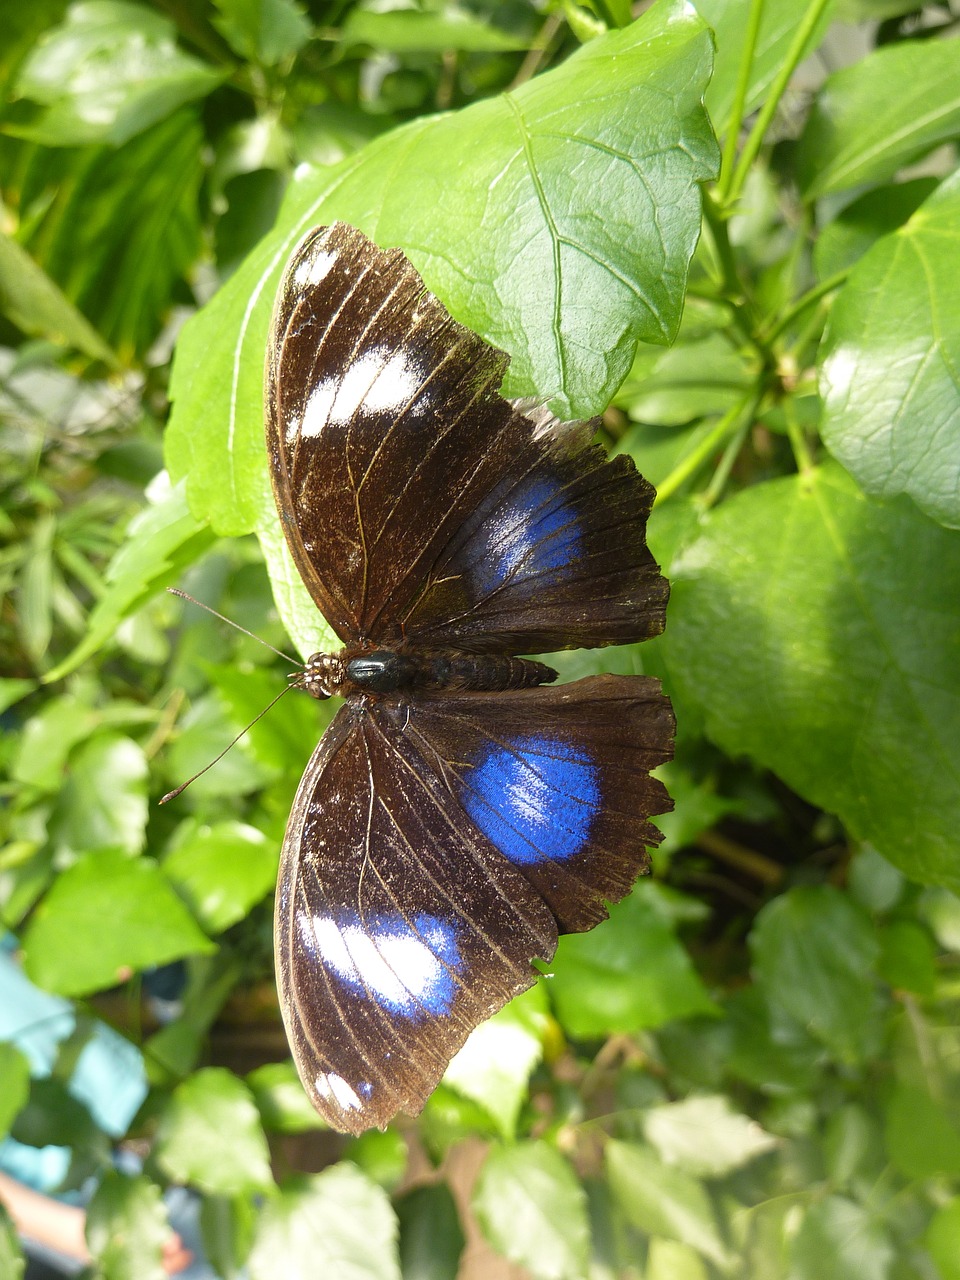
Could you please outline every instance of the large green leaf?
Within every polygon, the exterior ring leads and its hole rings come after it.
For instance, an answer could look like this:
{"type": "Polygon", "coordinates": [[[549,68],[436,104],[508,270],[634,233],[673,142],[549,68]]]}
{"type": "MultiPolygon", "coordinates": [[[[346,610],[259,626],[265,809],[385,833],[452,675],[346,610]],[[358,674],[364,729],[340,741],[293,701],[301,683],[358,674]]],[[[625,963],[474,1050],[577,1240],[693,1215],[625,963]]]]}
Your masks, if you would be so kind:
{"type": "Polygon", "coordinates": [[[278,849],[259,831],[249,825],[234,821],[224,821],[210,826],[188,823],[163,862],[163,871],[175,885],[205,929],[211,933],[218,933],[245,916],[252,906],[266,895],[276,881],[278,849]]]}
{"type": "Polygon", "coordinates": [[[127,973],[187,955],[209,952],[215,949],[190,916],[154,862],[111,852],[91,854],[60,875],[35,911],[23,939],[26,972],[41,988],[66,995],[81,995],[117,984],[127,973]]]}
{"type": "Polygon", "coordinates": [[[960,823],[960,671],[954,654],[960,617],[960,536],[927,520],[905,498],[887,504],[866,498],[840,469],[832,465],[811,474],[761,484],[728,501],[705,522],[700,538],[679,555],[672,567],[673,589],[667,628],[659,647],[681,696],[704,707],[708,735],[732,755],[746,755],[775,772],[810,801],[839,815],[855,835],[871,841],[884,856],[914,879],[960,887],[960,853],[955,836],[960,823]]]}
{"type": "Polygon", "coordinates": [[[960,528],[960,281],[956,268],[960,245],[960,173],[943,182],[901,229],[878,240],[856,267],[836,301],[823,351],[821,386],[824,399],[823,438],[828,447],[869,493],[889,497],[905,491],[932,517],[951,528],[960,528]]]}
{"type": "Polygon", "coordinates": [[[147,816],[147,763],[141,746],[129,737],[111,732],[102,732],[88,738],[71,753],[64,782],[59,792],[48,826],[48,837],[58,855],[66,860],[85,854],[91,849],[112,847],[133,855],[139,853],[144,845],[147,816]]]}
{"type": "Polygon", "coordinates": [[[270,1190],[274,1185],[270,1170],[269,1153],[256,1105],[247,1086],[229,1071],[221,1068],[208,1068],[195,1072],[174,1091],[159,1127],[154,1154],[161,1167],[175,1180],[192,1183],[209,1193],[228,1195],[250,1194],[270,1190]]]}
{"type": "Polygon", "coordinates": [[[473,1207],[487,1240],[514,1263],[520,1264],[537,1280],[579,1280],[586,1272],[589,1239],[585,1192],[570,1166],[554,1148],[542,1141],[491,1150],[474,1189],[473,1207]]]}
{"type": "Polygon", "coordinates": [[[808,199],[887,179],[905,165],[941,143],[960,135],[960,41],[953,39],[904,42],[879,48],[862,60],[831,75],[823,87],[798,144],[797,167],[801,189],[808,199]]]}
{"type": "Polygon", "coordinates": [[[310,226],[340,218],[359,226],[384,246],[400,244],[456,317],[511,353],[514,363],[504,386],[510,395],[544,395],[563,417],[588,415],[603,408],[631,365],[636,339],[669,342],[678,326],[688,262],[700,230],[699,183],[714,172],[716,149],[700,100],[712,62],[709,34],[688,6],[660,3],[629,27],[592,41],[561,66],[509,93],[453,114],[421,120],[378,139],[335,169],[314,173],[293,186],[276,230],[180,337],[173,378],[174,413],[167,439],[167,460],[175,480],[188,473],[191,510],[222,533],[238,534],[275,520],[266,472],[262,422],[262,368],[271,307],[281,270],[296,242],[310,226]]]}
{"type": "Polygon", "coordinates": [[[299,1181],[265,1204],[248,1266],[252,1280],[309,1280],[320,1276],[341,1277],[345,1280],[400,1280],[397,1252],[397,1222],[386,1193],[367,1178],[351,1163],[341,1163],[314,1177],[299,1181]]]}
{"type": "Polygon", "coordinates": [[[87,0],[72,5],[63,24],[45,33],[21,69],[16,86],[17,94],[44,105],[44,109],[30,125],[7,125],[9,130],[42,145],[71,147],[98,142],[122,144],[188,102],[211,92],[225,76],[177,48],[174,27],[166,18],[142,5],[112,0],[87,0]]]}

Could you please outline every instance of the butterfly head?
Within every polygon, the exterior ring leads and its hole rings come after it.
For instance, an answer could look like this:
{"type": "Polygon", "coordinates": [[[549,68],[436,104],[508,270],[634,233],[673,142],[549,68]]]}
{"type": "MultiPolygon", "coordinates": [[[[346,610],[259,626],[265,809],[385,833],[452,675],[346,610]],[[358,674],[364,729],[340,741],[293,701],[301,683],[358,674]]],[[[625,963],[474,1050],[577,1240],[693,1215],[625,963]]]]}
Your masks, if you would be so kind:
{"type": "Polygon", "coordinates": [[[301,671],[297,672],[293,675],[293,683],[320,701],[343,692],[343,687],[347,678],[346,666],[342,655],[334,654],[314,653],[307,661],[301,671]]]}

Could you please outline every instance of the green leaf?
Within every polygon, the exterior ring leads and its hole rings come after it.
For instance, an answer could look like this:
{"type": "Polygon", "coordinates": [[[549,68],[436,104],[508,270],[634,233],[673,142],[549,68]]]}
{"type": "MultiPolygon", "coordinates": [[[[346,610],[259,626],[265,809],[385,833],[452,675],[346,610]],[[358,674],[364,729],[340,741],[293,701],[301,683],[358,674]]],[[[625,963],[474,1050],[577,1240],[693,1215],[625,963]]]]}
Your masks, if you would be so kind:
{"type": "Polygon", "coordinates": [[[631,372],[615,397],[615,404],[625,409],[633,419],[647,425],[679,426],[705,416],[722,414],[742,400],[753,381],[753,375],[743,356],[734,349],[725,335],[714,333],[693,341],[679,342],[665,352],[645,346],[640,346],[631,372]]]}
{"type": "Polygon", "coordinates": [[[585,1192],[569,1165],[553,1147],[542,1141],[490,1150],[474,1189],[472,1205],[483,1233],[492,1246],[511,1261],[522,1266],[537,1280],[580,1280],[586,1272],[589,1242],[585,1192]]]}
{"type": "Polygon", "coordinates": [[[960,133],[960,44],[952,39],[901,42],[877,49],[855,64],[832,74],[827,80],[806,123],[798,145],[796,164],[801,191],[808,200],[860,185],[884,181],[917,158],[960,133]]]}
{"type": "Polygon", "coordinates": [[[708,1273],[699,1255],[692,1249],[675,1241],[655,1237],[650,1240],[644,1280],[708,1280],[708,1273]]]}
{"type": "Polygon", "coordinates": [[[824,400],[823,439],[833,455],[850,471],[868,493],[888,497],[907,492],[927,514],[949,527],[960,528],[960,331],[960,282],[954,269],[960,246],[960,173],[945,181],[899,231],[878,241],[857,266],[836,301],[822,350],[821,387],[824,400]]]}
{"type": "Polygon", "coordinates": [[[823,280],[841,271],[853,267],[878,240],[902,226],[938,186],[937,178],[924,177],[886,185],[867,192],[843,208],[821,231],[814,248],[814,263],[818,277],[823,280]]]}
{"type": "Polygon", "coordinates": [[[0,1274],[12,1280],[22,1280],[25,1267],[25,1260],[18,1240],[17,1233],[5,1207],[0,1203],[0,1274]]]}
{"type": "Polygon", "coordinates": [[[12,1042],[2,1041],[0,1045],[0,1138],[6,1136],[15,1118],[25,1105],[29,1096],[30,1088],[30,1063],[21,1051],[12,1042]]]}
{"type": "Polygon", "coordinates": [[[28,679],[0,677],[0,715],[18,703],[37,687],[34,681],[28,679]]]}
{"type": "Polygon", "coordinates": [[[300,656],[305,660],[314,653],[337,651],[341,641],[326,621],[305,589],[300,574],[293,562],[282,526],[276,518],[272,518],[256,532],[264,555],[279,615],[300,656]]]}
{"type": "Polygon", "coordinates": [[[611,1188],[626,1218],[638,1228],[652,1236],[659,1236],[685,1244],[719,1266],[724,1266],[727,1257],[710,1200],[701,1182],[682,1171],[662,1163],[650,1148],[612,1140],[606,1146],[606,1166],[611,1188]]]}
{"type": "Polygon", "coordinates": [[[192,1184],[210,1193],[230,1196],[267,1191],[273,1188],[268,1149],[256,1105],[246,1085],[226,1069],[210,1067],[197,1071],[175,1090],[162,1116],[153,1154],[162,1168],[175,1180],[192,1184]]]}
{"type": "Polygon", "coordinates": [[[843,1059],[862,1059],[872,1047],[877,1028],[877,1002],[873,969],[879,954],[878,939],[868,916],[839,890],[827,885],[795,888],[768,903],[758,915],[750,939],[755,973],[772,1005],[779,1005],[843,1059]]]}
{"type": "Polygon", "coordinates": [[[729,1073],[765,1092],[776,1095],[811,1091],[818,1074],[818,1065],[825,1056],[822,1048],[804,1029],[779,1006],[772,1008],[759,988],[749,987],[733,993],[725,1007],[732,1036],[728,1066],[729,1073]]]}
{"type": "Polygon", "coordinates": [[[228,820],[213,825],[189,826],[180,834],[162,864],[163,871],[176,887],[204,929],[210,933],[219,933],[246,915],[254,904],[262,899],[276,882],[279,851],[262,833],[247,824],[228,820]]]}
{"type": "Polygon", "coordinates": [[[529,1078],[542,1057],[547,1018],[547,999],[541,984],[519,996],[492,1018],[476,1028],[451,1062],[444,1076],[446,1084],[482,1105],[496,1120],[503,1136],[508,1139],[514,1136],[519,1112],[526,1095],[529,1078]]]}
{"type": "Polygon", "coordinates": [[[44,677],[47,683],[61,680],[98,651],[114,634],[121,621],[132,616],[158,589],[175,581],[184,568],[196,561],[214,541],[212,534],[200,526],[190,514],[186,504],[185,485],[181,484],[167,491],[161,499],[135,516],[128,529],[123,543],[113,558],[105,574],[106,589],[90,614],[87,630],[81,642],[66,658],[44,677]]]}
{"type": "MultiPolygon", "coordinates": [[[[695,8],[712,29],[716,39],[716,67],[704,100],[720,135],[726,131],[744,51],[744,41],[753,0],[695,0],[695,8]]],[[[755,52],[751,61],[745,107],[748,114],[766,97],[776,75],[780,70],[807,7],[792,0],[764,0],[755,52]]],[[[831,19],[829,5],[809,37],[805,49],[809,53],[818,45],[831,19]]]]}
{"type": "Polygon", "coordinates": [[[17,242],[0,233],[0,309],[26,334],[43,336],[73,348],[110,365],[115,364],[115,356],[96,331],[49,277],[17,242]]]}
{"type": "Polygon", "coordinates": [[[839,815],[850,830],[914,879],[960,887],[956,832],[960,825],[960,671],[953,655],[960,611],[960,538],[928,521],[907,501],[885,504],[866,499],[839,468],[827,467],[808,475],[770,481],[738,494],[706,519],[699,537],[674,559],[668,626],[656,649],[666,660],[672,689],[705,712],[708,736],[733,756],[746,755],[777,774],[807,800],[839,815]]]}
{"type": "Polygon", "coordinates": [[[665,343],[677,330],[687,265],[700,230],[700,182],[715,170],[716,149],[699,99],[710,69],[710,36],[692,12],[660,3],[629,27],[594,40],[556,69],[529,81],[510,95],[479,102],[459,112],[414,123],[376,140],[343,164],[295,183],[274,232],[180,336],[173,376],[174,413],[167,436],[167,461],[175,480],[188,473],[191,510],[223,533],[241,533],[276,521],[266,471],[261,405],[263,353],[278,276],[295,243],[310,226],[339,217],[363,228],[384,246],[400,244],[456,317],[511,353],[515,361],[504,386],[508,395],[540,394],[565,418],[601,411],[631,365],[637,338],[665,343]]]}
{"type": "Polygon", "coordinates": [[[448,1187],[442,1183],[418,1186],[400,1198],[397,1205],[400,1233],[400,1260],[403,1280],[457,1280],[465,1239],[456,1204],[448,1187]]]}
{"type": "Polygon", "coordinates": [[[242,58],[271,67],[298,52],[310,39],[312,27],[300,5],[291,0],[215,0],[222,16],[214,19],[214,24],[231,46],[242,58]]]}
{"type": "Polygon", "coordinates": [[[720,1176],[742,1166],[757,1156],[777,1147],[777,1140],[748,1117],[732,1110],[729,1100],[722,1096],[699,1095],[651,1108],[643,1118],[644,1137],[657,1151],[664,1162],[698,1176],[720,1176]]]}
{"type": "Polygon", "coordinates": [[[885,1141],[890,1160],[901,1173],[912,1179],[924,1179],[944,1175],[955,1178],[960,1176],[960,1127],[957,1116],[951,1114],[925,1090],[910,1085],[898,1084],[886,1103],[885,1128],[885,1141]]]}
{"type": "Polygon", "coordinates": [[[518,50],[527,47],[529,41],[480,20],[465,11],[449,6],[441,12],[428,12],[399,8],[383,11],[356,7],[349,12],[341,30],[341,41],[344,45],[369,44],[376,48],[398,53],[421,52],[442,53],[449,50],[469,52],[493,52],[518,50]]]}
{"type": "Polygon", "coordinates": [[[868,1276],[873,1280],[884,1280],[892,1274],[895,1253],[887,1232],[861,1205],[840,1196],[831,1196],[808,1208],[798,1231],[790,1244],[791,1276],[799,1280],[863,1280],[868,1276]]]}
{"type": "Polygon", "coordinates": [[[282,1133],[297,1133],[313,1129],[322,1129],[328,1127],[314,1109],[302,1085],[292,1060],[288,1059],[282,1062],[268,1063],[250,1072],[246,1079],[259,1111],[264,1128],[269,1132],[282,1133]]]}
{"type": "Polygon", "coordinates": [[[207,1260],[218,1275],[227,1280],[239,1280],[243,1273],[241,1269],[250,1249],[258,1215],[258,1207],[246,1196],[227,1197],[205,1194],[201,1202],[199,1217],[203,1245],[207,1260]]]}
{"type": "Polygon", "coordinates": [[[880,933],[881,951],[878,967],[878,974],[895,989],[912,992],[922,996],[932,996],[935,990],[936,978],[936,953],[933,941],[926,929],[910,920],[894,920],[884,927],[880,933]]]}
{"type": "Polygon", "coordinates": [[[26,723],[21,734],[12,767],[12,776],[18,782],[47,791],[59,790],[63,784],[62,773],[69,755],[77,744],[92,736],[99,724],[98,714],[74,696],[67,695],[50,699],[26,723]]]}
{"type": "Polygon", "coordinates": [[[586,1038],[633,1032],[694,1014],[716,1011],[687,954],[643,887],[638,886],[627,900],[611,908],[609,920],[591,933],[563,936],[551,965],[548,992],[562,1024],[571,1035],[586,1038]]]}
{"type": "Polygon", "coordinates": [[[265,1203],[248,1266],[252,1280],[289,1280],[293,1277],[335,1276],[350,1280],[401,1280],[397,1256],[397,1222],[386,1193],[346,1161],[316,1176],[302,1179],[265,1203]]]}
{"type": "Polygon", "coordinates": [[[159,1187],[145,1177],[126,1177],[112,1170],[104,1174],[87,1209],[86,1232],[88,1246],[95,1260],[95,1280],[165,1280],[166,1272],[161,1261],[163,1248],[171,1233],[159,1187]]]}
{"type": "Polygon", "coordinates": [[[100,141],[120,145],[188,102],[210,93],[225,76],[176,48],[173,25],[163,16],[142,6],[111,0],[86,0],[70,7],[65,23],[47,32],[22,66],[15,92],[45,106],[37,119],[29,125],[6,124],[9,132],[44,146],[79,146],[100,141]]]}
{"type": "Polygon", "coordinates": [[[131,859],[118,852],[92,853],[60,875],[34,913],[23,939],[26,972],[41,988],[66,995],[80,995],[117,984],[128,969],[137,970],[191,954],[212,952],[214,946],[199,929],[154,863],[146,859],[131,859]]]}
{"type": "Polygon", "coordinates": [[[22,204],[32,215],[22,236],[25,247],[124,361],[151,346],[168,314],[175,285],[196,261],[201,247],[199,187],[204,173],[202,154],[204,139],[193,111],[184,109],[121,146],[55,151],[36,149],[23,185],[22,204]]]}
{"type": "Polygon", "coordinates": [[[960,1196],[956,1196],[941,1206],[934,1215],[927,1228],[925,1242],[939,1273],[940,1280],[960,1280],[960,1196]]]}
{"type": "Polygon", "coordinates": [[[64,781],[48,823],[48,836],[57,854],[72,858],[100,848],[115,848],[132,855],[139,853],[144,846],[147,817],[147,764],[142,748],[128,736],[102,731],[84,742],[71,753],[64,781]]]}

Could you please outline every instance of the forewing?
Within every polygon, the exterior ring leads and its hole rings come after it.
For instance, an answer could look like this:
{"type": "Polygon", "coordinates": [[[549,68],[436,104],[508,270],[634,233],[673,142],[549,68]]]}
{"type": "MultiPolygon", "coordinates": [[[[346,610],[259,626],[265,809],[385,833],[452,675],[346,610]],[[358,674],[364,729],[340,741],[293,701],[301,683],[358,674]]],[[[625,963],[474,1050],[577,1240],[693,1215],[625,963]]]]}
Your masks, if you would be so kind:
{"type": "Polygon", "coordinates": [[[282,1012],[300,1076],[317,1110],[337,1129],[355,1133],[387,1123],[399,1110],[417,1114],[471,1030],[535,980],[531,960],[552,957],[557,937],[552,915],[525,877],[468,821],[456,798],[420,754],[409,731],[408,707],[398,703],[369,708],[348,704],[339,713],[307,767],[295,801],[284,842],[276,907],[276,960],[282,1012]]]}
{"type": "Polygon", "coordinates": [[[555,422],[539,428],[531,423],[533,449],[517,455],[495,489],[470,513],[442,553],[423,592],[403,621],[406,634],[413,643],[519,654],[641,641],[663,630],[669,587],[646,544],[646,523],[655,491],[624,454],[608,461],[602,449],[584,442],[583,432],[555,422]]]}
{"type": "Polygon", "coordinates": [[[265,399],[271,476],[285,534],[299,570],[316,603],[342,639],[400,640],[400,620],[451,536],[530,444],[530,427],[497,392],[508,358],[452,319],[399,250],[382,251],[354,228],[337,223],[311,232],[294,253],[278,293],[267,357],[265,399]]]}

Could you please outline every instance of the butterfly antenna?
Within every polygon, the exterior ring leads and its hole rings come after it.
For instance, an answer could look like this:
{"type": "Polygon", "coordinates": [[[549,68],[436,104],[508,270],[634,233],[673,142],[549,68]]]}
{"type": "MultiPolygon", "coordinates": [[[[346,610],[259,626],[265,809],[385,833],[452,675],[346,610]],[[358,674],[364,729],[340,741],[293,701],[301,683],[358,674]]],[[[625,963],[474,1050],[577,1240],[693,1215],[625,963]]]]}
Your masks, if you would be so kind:
{"type": "Polygon", "coordinates": [[[299,687],[295,684],[291,683],[281,690],[259,714],[243,729],[234,738],[216,757],[188,780],[161,798],[159,803],[164,804],[178,797],[194,781],[201,776],[222,759],[225,754],[265,715],[273,708],[280,699],[293,688],[299,687]]]}
{"type": "Polygon", "coordinates": [[[203,609],[221,621],[260,643],[285,660],[297,667],[302,665],[299,661],[275,647],[234,621],[226,617],[208,605],[202,602],[177,587],[168,587],[167,591],[203,609]]]}

